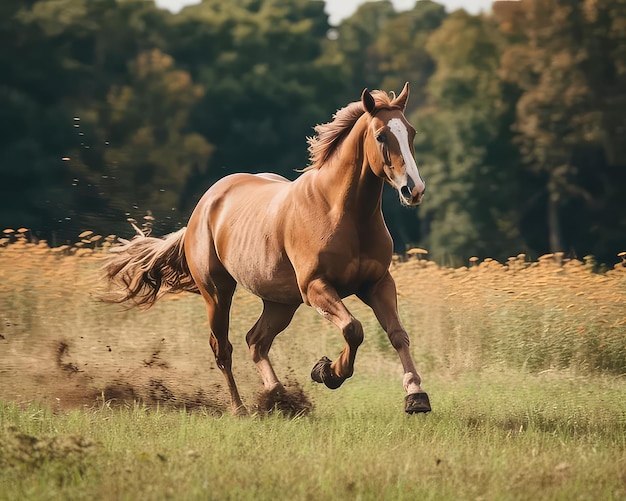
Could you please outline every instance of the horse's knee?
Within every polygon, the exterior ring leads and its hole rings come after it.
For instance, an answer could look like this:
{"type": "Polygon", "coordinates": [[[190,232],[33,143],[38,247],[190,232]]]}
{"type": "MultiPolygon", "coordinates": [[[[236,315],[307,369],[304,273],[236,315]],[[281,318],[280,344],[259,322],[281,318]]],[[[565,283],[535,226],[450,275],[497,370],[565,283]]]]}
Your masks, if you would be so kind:
{"type": "Polygon", "coordinates": [[[342,329],[343,334],[346,341],[351,347],[356,348],[361,345],[364,339],[364,333],[362,325],[360,321],[353,317],[351,317],[350,320],[342,329]]]}
{"type": "Polygon", "coordinates": [[[258,353],[259,349],[259,342],[258,337],[254,335],[254,331],[250,331],[246,336],[246,342],[249,348],[252,355],[254,356],[255,353],[258,353]]]}
{"type": "Polygon", "coordinates": [[[409,337],[406,331],[402,330],[398,330],[388,333],[389,339],[393,347],[397,350],[401,350],[401,349],[409,347],[410,343],[409,337]]]}

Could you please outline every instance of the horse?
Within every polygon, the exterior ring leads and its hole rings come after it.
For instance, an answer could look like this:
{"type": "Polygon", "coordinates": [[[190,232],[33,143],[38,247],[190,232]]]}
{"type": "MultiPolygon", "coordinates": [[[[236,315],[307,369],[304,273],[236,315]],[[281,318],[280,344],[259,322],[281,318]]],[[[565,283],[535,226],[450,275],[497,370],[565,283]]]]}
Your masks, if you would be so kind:
{"type": "Polygon", "coordinates": [[[236,414],[247,414],[232,373],[232,345],[229,340],[229,313],[233,295],[238,284],[259,297],[264,305],[260,316],[245,338],[266,392],[285,391],[270,362],[269,354],[274,338],[289,325],[297,309],[304,303],[340,329],[346,344],[334,362],[323,356],[311,369],[312,380],[334,390],[353,374],[356,352],[364,339],[363,325],[349,312],[342,299],[353,294],[370,307],[398,354],[404,371],[405,411],[410,414],[431,412],[429,397],[421,388],[421,379],[411,358],[409,337],[398,315],[396,284],[389,271],[392,256],[393,242],[383,217],[381,201],[385,181],[397,191],[401,205],[412,207],[421,203],[426,188],[414,157],[415,130],[403,115],[410,94],[408,81],[400,94],[363,90],[360,99],[337,111],[329,123],[314,126],[315,136],[307,138],[310,162],[292,182],[277,174],[234,173],[219,180],[206,191],[192,212],[187,226],[160,239],[144,234],[135,225],[138,235],[115,246],[104,268],[110,287],[109,301],[144,308],[152,306],[164,293],[199,292],[206,305],[210,329],[210,346],[229,389],[231,410],[236,414]]]}

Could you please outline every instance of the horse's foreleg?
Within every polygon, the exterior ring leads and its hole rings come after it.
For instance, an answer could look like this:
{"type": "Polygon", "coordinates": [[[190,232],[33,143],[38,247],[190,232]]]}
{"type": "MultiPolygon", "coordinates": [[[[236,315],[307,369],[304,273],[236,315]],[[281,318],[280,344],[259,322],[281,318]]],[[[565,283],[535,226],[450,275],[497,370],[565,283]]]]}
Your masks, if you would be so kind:
{"type": "Polygon", "coordinates": [[[400,322],[397,305],[397,294],[395,282],[389,273],[364,293],[358,296],[372,308],[380,324],[387,334],[392,345],[396,349],[404,369],[403,385],[407,395],[405,401],[405,409],[407,413],[430,412],[431,408],[427,394],[421,388],[421,379],[416,369],[410,353],[410,342],[408,334],[400,322]]]}
{"type": "Polygon", "coordinates": [[[246,340],[250,350],[252,358],[255,363],[260,376],[267,391],[272,391],[281,389],[282,385],[278,379],[270,362],[268,354],[275,337],[289,325],[299,305],[299,304],[294,305],[282,304],[264,301],[264,307],[261,315],[251,330],[247,333],[246,340]]]}
{"type": "Polygon", "coordinates": [[[346,342],[346,345],[336,360],[332,362],[325,356],[312,369],[311,376],[314,381],[321,383],[332,389],[336,389],[349,377],[353,374],[355,357],[358,349],[363,340],[363,329],[361,324],[347,309],[334,288],[320,278],[311,282],[307,288],[306,294],[308,302],[319,313],[338,327],[341,331],[346,342]]]}

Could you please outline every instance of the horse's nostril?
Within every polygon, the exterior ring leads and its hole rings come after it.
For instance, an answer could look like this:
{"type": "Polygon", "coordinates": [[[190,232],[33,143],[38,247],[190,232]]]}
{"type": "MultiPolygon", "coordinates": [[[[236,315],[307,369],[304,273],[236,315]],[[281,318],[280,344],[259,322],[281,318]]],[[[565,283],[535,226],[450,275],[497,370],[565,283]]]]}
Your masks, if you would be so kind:
{"type": "Polygon", "coordinates": [[[408,200],[412,198],[412,193],[410,189],[407,185],[406,185],[402,187],[400,191],[403,197],[408,200]]]}

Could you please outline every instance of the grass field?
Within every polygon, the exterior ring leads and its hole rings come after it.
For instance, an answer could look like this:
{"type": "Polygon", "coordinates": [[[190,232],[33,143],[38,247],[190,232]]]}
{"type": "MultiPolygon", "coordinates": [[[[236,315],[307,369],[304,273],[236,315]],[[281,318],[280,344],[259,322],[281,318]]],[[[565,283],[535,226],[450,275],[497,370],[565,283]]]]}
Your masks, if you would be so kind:
{"type": "Polygon", "coordinates": [[[5,404],[0,408],[3,428],[0,498],[7,499],[491,499],[624,499],[626,483],[624,384],[604,377],[586,380],[570,377],[489,374],[445,381],[437,377],[429,386],[436,410],[428,416],[406,416],[398,403],[402,396],[394,380],[353,381],[341,394],[308,387],[318,405],[312,415],[292,420],[276,416],[242,419],[203,412],[148,408],[137,404],[114,410],[106,406],[54,414],[46,407],[5,404]]]}
{"type": "MultiPolygon", "coordinates": [[[[108,240],[85,234],[79,247],[53,249],[29,243],[26,235],[6,234],[0,254],[0,499],[626,499],[626,270],[621,265],[604,274],[594,274],[590,263],[546,257],[532,263],[520,256],[503,265],[487,259],[462,269],[445,268],[423,259],[397,263],[391,268],[398,284],[401,316],[413,340],[412,349],[434,409],[429,415],[404,415],[400,362],[368,309],[350,297],[347,306],[363,323],[367,337],[356,360],[354,377],[334,392],[309,381],[309,370],[322,354],[334,358],[342,347],[341,335],[314,312],[302,307],[288,330],[277,338],[271,354],[279,378],[306,393],[315,406],[309,414],[294,418],[277,415],[236,418],[227,413],[227,391],[210,353],[204,307],[197,296],[174,296],[146,312],[127,311],[95,301],[99,268],[108,240]]],[[[234,371],[246,404],[253,411],[261,387],[243,337],[260,312],[260,302],[243,291],[237,293],[233,309],[231,336],[235,349],[234,371]]]]}

